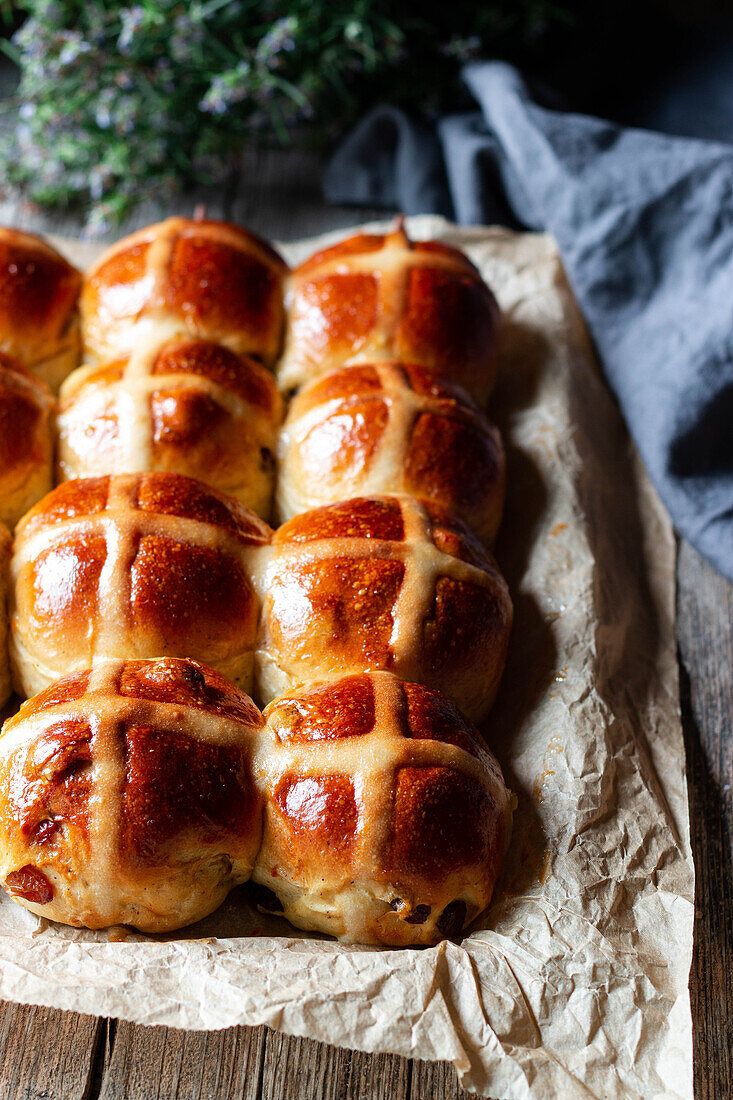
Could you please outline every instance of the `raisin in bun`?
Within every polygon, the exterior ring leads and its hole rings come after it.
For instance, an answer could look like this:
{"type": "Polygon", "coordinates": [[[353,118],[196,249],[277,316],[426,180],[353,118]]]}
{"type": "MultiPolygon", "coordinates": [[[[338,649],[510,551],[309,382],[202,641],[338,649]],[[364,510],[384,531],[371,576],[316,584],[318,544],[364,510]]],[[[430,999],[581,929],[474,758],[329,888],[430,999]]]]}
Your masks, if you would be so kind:
{"type": "Polygon", "coordinates": [[[282,401],[271,373],[253,359],[214,342],[184,337],[165,342],[162,346],[140,341],[131,356],[100,366],[90,365],[74,372],[62,387],[58,423],[58,462],[61,479],[127,472],[170,471],[196,477],[236,498],[263,517],[270,517],[274,480],[277,431],[282,417],[282,401]]]}
{"type": "Polygon", "coordinates": [[[342,368],[305,385],[292,401],[279,440],[278,512],[282,521],[314,507],[362,495],[404,493],[433,501],[455,511],[482,540],[492,542],[500,523],[505,493],[505,458],[500,434],[463,389],[441,380],[425,367],[390,360],[342,368]]]}
{"type": "Polygon", "coordinates": [[[63,678],[27,703],[5,725],[0,742],[0,881],[15,901],[34,913],[70,925],[94,928],[127,923],[145,932],[167,932],[205,917],[222,902],[232,886],[248,879],[261,841],[262,803],[251,777],[251,754],[262,725],[261,715],[250,699],[215,671],[188,659],[163,659],[152,661],[97,661],[91,669],[63,678]]]}
{"type": "Polygon", "coordinates": [[[475,722],[484,717],[493,702],[504,664],[512,618],[512,606],[506,585],[492,557],[459,519],[435,504],[406,496],[359,498],[323,507],[295,517],[277,530],[270,545],[260,552],[253,576],[264,606],[256,657],[256,680],[260,700],[267,701],[298,683],[353,672],[382,669],[445,692],[475,722]]]}
{"type": "Polygon", "coordinates": [[[281,389],[289,390],[347,363],[384,358],[399,359],[423,365],[448,380],[461,384],[483,404],[494,383],[498,345],[499,310],[493,294],[483,281],[477,269],[463,253],[439,241],[411,241],[400,224],[393,232],[379,235],[359,234],[315,254],[293,271],[290,288],[288,326],[283,356],[277,368],[281,389]]]}
{"type": "Polygon", "coordinates": [[[53,418],[55,403],[49,387],[14,359],[0,353],[0,519],[12,529],[25,512],[52,488],[54,439],[53,418]]]}
{"type": "Polygon", "coordinates": [[[263,909],[281,913],[298,927],[325,932],[351,942],[392,945],[433,944],[446,937],[456,937],[489,903],[508,838],[513,803],[496,760],[482,743],[477,731],[444,696],[421,685],[403,682],[385,672],[348,676],[336,681],[300,686],[274,702],[265,710],[266,736],[254,767],[266,800],[264,836],[252,878],[266,890],[258,899],[263,909]]]}
{"type": "Polygon", "coordinates": [[[39,502],[17,526],[11,567],[11,658],[18,693],[32,696],[60,676],[88,667],[96,657],[143,658],[165,656],[191,656],[215,667],[244,690],[249,690],[259,606],[248,573],[248,553],[270,539],[270,528],[236,501],[180,474],[153,473],[77,480],[63,483],[39,502]]]}
{"type": "Polygon", "coordinates": [[[132,352],[141,340],[160,342],[176,335],[213,340],[271,366],[279,352],[284,318],[283,283],[287,268],[280,256],[262,240],[239,226],[221,222],[175,217],[147,227],[119,241],[103,254],[86,276],[81,297],[81,307],[85,347],[90,355],[104,362],[132,352]]]}
{"type": "Polygon", "coordinates": [[[8,228],[0,227],[0,352],[17,360],[55,391],[66,376],[78,363],[81,351],[78,308],[81,274],[53,248],[39,237],[8,228]]]}

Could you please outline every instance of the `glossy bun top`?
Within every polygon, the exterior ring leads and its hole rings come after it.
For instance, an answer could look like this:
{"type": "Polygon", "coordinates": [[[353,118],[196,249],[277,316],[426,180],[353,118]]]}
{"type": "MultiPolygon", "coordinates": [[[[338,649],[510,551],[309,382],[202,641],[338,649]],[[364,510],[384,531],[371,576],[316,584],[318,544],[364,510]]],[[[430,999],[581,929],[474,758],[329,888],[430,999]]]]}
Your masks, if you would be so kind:
{"type": "Polygon", "coordinates": [[[253,878],[270,891],[292,923],[360,942],[400,945],[437,942],[440,938],[456,936],[489,902],[508,835],[512,802],[496,760],[482,743],[477,731],[444,696],[419,684],[403,683],[387,672],[360,674],[295,688],[271,704],[265,713],[270,743],[266,756],[259,755],[257,769],[265,776],[266,798],[265,834],[253,878]]]}
{"type": "Polygon", "coordinates": [[[400,224],[392,233],[376,235],[359,234],[315,254],[292,273],[289,316],[284,353],[277,369],[281,388],[287,390],[347,363],[385,358],[409,361],[428,367],[441,377],[462,385],[483,404],[494,384],[500,312],[494,296],[476,268],[462,252],[439,241],[411,241],[400,224]]]}
{"type": "Polygon", "coordinates": [[[0,879],[12,897],[33,912],[65,923],[96,928],[125,923],[149,932],[167,931],[195,921],[217,907],[233,884],[248,879],[261,838],[261,799],[251,778],[251,759],[263,718],[252,702],[217,672],[190,660],[165,658],[153,661],[96,661],[93,667],[58,681],[26,704],[6,724],[0,742],[0,879]]]}
{"type": "Polygon", "coordinates": [[[384,669],[443,691],[474,721],[483,718],[493,701],[504,664],[513,611],[507,587],[491,555],[457,517],[433,503],[403,496],[358,498],[323,507],[294,517],[276,531],[271,546],[260,554],[254,577],[264,608],[256,659],[256,675],[260,699],[269,700],[297,683],[358,671],[384,669]]]}
{"type": "Polygon", "coordinates": [[[505,484],[505,458],[500,434],[462,388],[438,378],[428,367],[386,360],[340,368],[305,385],[292,400],[279,441],[278,513],[285,520],[307,509],[361,495],[403,493],[432,501],[456,512],[484,541],[492,542],[502,515],[505,484]]]}
{"type": "Polygon", "coordinates": [[[288,267],[271,246],[245,229],[228,223],[175,217],[136,232],[111,246],[86,275],[81,301],[85,346],[90,354],[100,359],[113,359],[132,350],[141,339],[161,340],[178,335],[214,340],[271,366],[279,351],[284,318],[283,281],[288,267]]]}
{"type": "Polygon", "coordinates": [[[82,276],[56,249],[39,237],[0,226],[0,352],[16,359],[55,390],[78,361],[81,348],[77,308],[82,276]]]}

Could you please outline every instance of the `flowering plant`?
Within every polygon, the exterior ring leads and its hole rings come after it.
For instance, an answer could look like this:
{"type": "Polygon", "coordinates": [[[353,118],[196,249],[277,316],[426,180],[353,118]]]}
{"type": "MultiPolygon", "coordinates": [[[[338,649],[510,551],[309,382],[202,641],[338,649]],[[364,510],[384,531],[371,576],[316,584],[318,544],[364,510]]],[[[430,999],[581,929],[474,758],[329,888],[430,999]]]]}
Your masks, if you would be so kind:
{"type": "Polygon", "coordinates": [[[474,0],[455,0],[446,13],[427,20],[385,0],[148,0],[133,4],[81,0],[24,0],[25,21],[4,48],[20,67],[20,80],[13,106],[19,119],[0,145],[4,179],[23,187],[34,201],[50,204],[91,201],[91,228],[102,231],[144,196],[163,197],[183,184],[220,181],[245,141],[273,136],[285,142],[294,129],[331,135],[376,98],[427,107],[438,105],[465,57],[509,39],[531,40],[557,12],[552,0],[499,0],[477,5],[474,0]]]}

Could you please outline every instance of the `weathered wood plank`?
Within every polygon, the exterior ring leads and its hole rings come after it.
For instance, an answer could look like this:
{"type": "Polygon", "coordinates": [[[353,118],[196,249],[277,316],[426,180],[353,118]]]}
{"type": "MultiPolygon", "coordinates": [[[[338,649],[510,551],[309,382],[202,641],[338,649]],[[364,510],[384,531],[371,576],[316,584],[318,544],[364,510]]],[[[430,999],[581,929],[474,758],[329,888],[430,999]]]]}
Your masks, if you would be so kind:
{"type": "Polygon", "coordinates": [[[98,1089],[91,1095],[106,1100],[206,1100],[258,1100],[265,1040],[265,1028],[238,1028],[214,1032],[189,1032],[163,1027],[144,1027],[121,1022],[117,1026],[98,1089]]]}
{"type": "MultiPolygon", "coordinates": [[[[173,197],[164,208],[157,200],[142,201],[121,225],[113,226],[99,239],[113,241],[148,224],[174,214],[191,216],[198,205],[204,205],[208,217],[228,219],[245,225],[265,237],[288,240],[352,226],[376,218],[388,216],[389,212],[373,208],[355,208],[328,206],[323,202],[320,186],[320,162],[314,154],[295,150],[248,149],[243,155],[241,170],[234,173],[226,185],[218,188],[197,188],[173,197]]],[[[17,196],[0,192],[0,224],[36,232],[75,236],[83,235],[86,217],[83,211],[77,208],[43,209],[17,196]]]]}
{"type": "Polygon", "coordinates": [[[696,905],[695,942],[690,985],[693,1019],[695,1100],[716,1100],[733,1095],[733,817],[731,786],[733,779],[733,588],[685,542],[681,544],[678,560],[678,639],[681,664],[681,692],[687,756],[692,845],[696,869],[696,905]]]}
{"type": "Polygon", "coordinates": [[[265,1046],[261,1100],[354,1100],[464,1100],[470,1095],[460,1088],[453,1067],[443,1063],[413,1062],[395,1055],[373,1055],[341,1049],[304,1039],[287,1037],[268,1030],[265,1046]]]}
{"type": "Polygon", "coordinates": [[[7,1100],[56,1100],[85,1100],[89,1093],[96,1047],[102,1028],[102,1022],[96,1018],[34,1006],[2,1004],[0,1014],[0,1096],[7,1100]]]}
{"type": "MultiPolygon", "coordinates": [[[[409,1100],[412,1064],[409,1060],[396,1055],[370,1054],[351,1052],[347,1090],[344,1094],[344,1100],[382,1100],[409,1100]]],[[[323,1056],[330,1057],[331,1047],[325,1047],[323,1056]]],[[[435,1092],[436,1097],[441,1095],[435,1092]]]]}
{"type": "Polygon", "coordinates": [[[457,1076],[453,1067],[445,1063],[436,1063],[421,1061],[414,1061],[412,1065],[410,1100],[438,1100],[467,1100],[471,1095],[459,1086],[457,1076]]]}
{"type": "MultiPolygon", "coordinates": [[[[114,241],[137,229],[172,215],[192,216],[197,206],[205,205],[207,216],[217,219],[227,219],[229,212],[230,202],[224,189],[213,191],[199,188],[178,196],[164,210],[156,201],[145,201],[133,210],[123,224],[113,226],[99,240],[114,241]]],[[[18,197],[0,195],[0,224],[43,234],[54,234],[70,237],[78,237],[84,234],[86,217],[78,208],[62,208],[54,210],[46,210],[18,197]]]]}
{"type": "Polygon", "coordinates": [[[390,213],[374,208],[357,208],[330,206],[324,203],[321,191],[321,162],[315,153],[293,149],[247,149],[242,158],[238,184],[235,189],[230,213],[231,219],[246,225],[262,235],[285,241],[338,229],[345,229],[375,218],[383,218],[390,213]]]}
{"type": "Polygon", "coordinates": [[[260,1096],[262,1100],[302,1100],[306,1097],[317,1097],[321,1100],[340,1100],[345,1094],[349,1071],[351,1052],[339,1048],[325,1047],[321,1044],[310,1040],[294,1037],[288,1037],[268,1029],[266,1035],[262,1082],[260,1096]]]}
{"type": "Polygon", "coordinates": [[[409,1060],[392,1055],[372,1055],[340,1049],[305,1039],[288,1037],[266,1028],[240,1028],[211,1033],[188,1033],[166,1028],[147,1028],[119,1022],[101,1080],[90,1095],[105,1100],[158,1100],[174,1096],[178,1100],[216,1100],[230,1097],[245,1100],[369,1100],[383,1097],[392,1100],[461,1100],[469,1095],[459,1088],[453,1068],[440,1064],[416,1063],[417,1077],[409,1060]]]}

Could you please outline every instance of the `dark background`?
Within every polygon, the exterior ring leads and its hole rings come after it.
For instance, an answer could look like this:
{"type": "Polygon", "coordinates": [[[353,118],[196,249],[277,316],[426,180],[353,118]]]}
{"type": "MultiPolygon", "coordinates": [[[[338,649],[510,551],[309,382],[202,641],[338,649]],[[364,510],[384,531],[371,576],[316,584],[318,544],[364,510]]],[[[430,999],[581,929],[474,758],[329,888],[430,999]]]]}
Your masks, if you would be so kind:
{"type": "MultiPolygon", "coordinates": [[[[588,0],[572,5],[569,17],[540,31],[534,43],[518,47],[509,41],[498,43],[497,55],[520,65],[538,100],[546,104],[666,132],[733,141],[733,3],[710,0],[670,2],[666,0],[619,0],[612,2],[588,0]]],[[[464,105],[472,103],[467,96],[464,105]]]]}
{"type": "MultiPolygon", "coordinates": [[[[543,105],[603,116],[618,122],[680,134],[733,141],[733,0],[557,0],[555,18],[538,17],[535,32],[530,31],[532,0],[524,0],[514,18],[497,25],[490,36],[493,47],[479,51],[483,58],[509,60],[522,70],[536,99],[543,105]]],[[[418,98],[430,112],[469,109],[476,106],[457,78],[459,62],[446,57],[443,71],[437,72],[434,52],[424,66],[410,52],[410,70],[429,74],[418,98]]],[[[462,35],[471,33],[470,21],[446,4],[439,8],[434,0],[395,0],[394,21],[407,24],[412,18],[434,27],[436,40],[445,39],[456,30],[462,35]]],[[[390,90],[372,81],[357,90],[355,101],[362,110],[383,100],[401,99],[399,87],[390,90]]],[[[0,39],[9,38],[25,19],[15,4],[0,0],[0,39]]],[[[18,70],[0,54],[3,77],[0,95],[12,93],[18,70]]],[[[404,84],[415,102],[413,75],[404,84]]],[[[415,45],[407,38],[407,51],[415,45]]],[[[331,142],[341,135],[330,133],[331,142]]]]}

